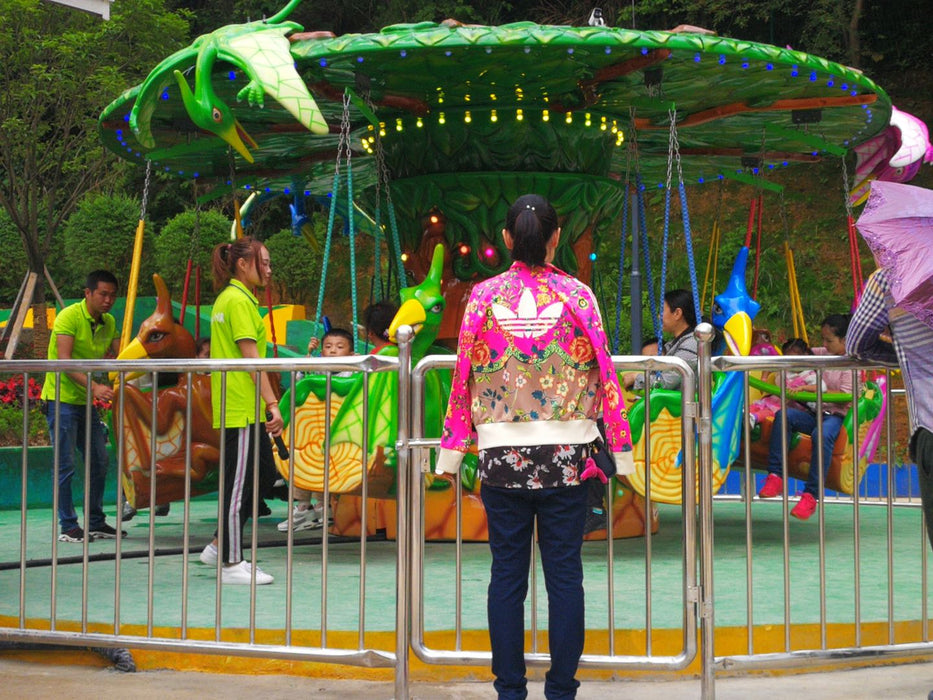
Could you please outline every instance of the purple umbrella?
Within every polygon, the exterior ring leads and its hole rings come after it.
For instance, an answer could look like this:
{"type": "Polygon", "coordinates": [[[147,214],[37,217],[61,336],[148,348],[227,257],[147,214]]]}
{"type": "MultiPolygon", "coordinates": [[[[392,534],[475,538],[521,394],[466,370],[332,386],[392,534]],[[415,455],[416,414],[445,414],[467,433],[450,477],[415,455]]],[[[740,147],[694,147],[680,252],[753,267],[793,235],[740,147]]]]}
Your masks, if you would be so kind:
{"type": "Polygon", "coordinates": [[[933,190],[899,183],[876,180],[871,183],[871,191],[866,206],[855,225],[870,247],[879,265],[887,270],[891,278],[893,299],[897,305],[913,314],[929,326],[933,328],[933,190]]]}

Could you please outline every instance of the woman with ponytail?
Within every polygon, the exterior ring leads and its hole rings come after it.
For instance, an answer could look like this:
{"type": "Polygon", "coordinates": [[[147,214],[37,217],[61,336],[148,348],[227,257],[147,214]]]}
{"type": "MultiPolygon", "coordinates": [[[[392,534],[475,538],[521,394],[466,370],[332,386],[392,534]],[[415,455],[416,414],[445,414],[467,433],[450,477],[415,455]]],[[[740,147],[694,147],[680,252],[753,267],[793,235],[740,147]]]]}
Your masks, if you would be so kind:
{"type": "Polygon", "coordinates": [[[580,482],[592,452],[591,443],[600,436],[596,421],[600,412],[604,418],[607,440],[620,474],[634,471],[630,437],[625,408],[594,295],[587,286],[552,265],[561,234],[555,209],[540,195],[520,196],[508,210],[503,237],[514,262],[508,270],[473,287],[459,334],[457,362],[435,471],[454,475],[476,436],[481,494],[487,516],[492,565],[487,604],[494,684],[500,699],[527,697],[524,655],[524,605],[535,525],[548,592],[551,666],[543,689],[547,699],[574,698],[579,684],[575,676],[584,641],[584,601],[581,551],[587,511],[587,489],[580,482]]]}
{"type": "MultiPolygon", "coordinates": [[[[259,372],[260,409],[256,416],[256,385],[253,372],[211,372],[213,427],[222,430],[225,452],[221,519],[223,523],[222,536],[206,546],[199,557],[204,564],[215,566],[220,556],[223,564],[221,571],[222,583],[249,585],[254,573],[257,585],[272,583],[273,577],[243,559],[243,534],[246,520],[252,516],[253,488],[259,488],[261,498],[274,482],[276,474],[270,440],[265,437],[255,440],[255,422],[260,421],[260,431],[278,437],[284,425],[268,374],[259,372]],[[259,449],[259,484],[253,482],[254,452],[259,449]]],[[[259,303],[252,289],[267,286],[271,278],[270,253],[262,243],[251,237],[243,237],[231,243],[217,245],[213,252],[212,265],[214,288],[221,291],[212,308],[210,358],[239,358],[256,359],[265,357],[267,344],[265,327],[259,311],[259,303]]]]}

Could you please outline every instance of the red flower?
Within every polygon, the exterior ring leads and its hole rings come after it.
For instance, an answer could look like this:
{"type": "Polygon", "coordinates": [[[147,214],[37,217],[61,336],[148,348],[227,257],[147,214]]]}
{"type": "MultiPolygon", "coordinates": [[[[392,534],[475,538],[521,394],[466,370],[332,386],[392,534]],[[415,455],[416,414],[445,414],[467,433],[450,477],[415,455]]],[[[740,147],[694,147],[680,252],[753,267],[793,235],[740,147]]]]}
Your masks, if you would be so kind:
{"type": "Polygon", "coordinates": [[[595,357],[595,352],[589,339],[584,336],[578,336],[572,340],[568,348],[569,353],[572,359],[578,363],[583,363],[591,361],[595,357]]]}
{"type": "Polygon", "coordinates": [[[487,364],[490,362],[491,356],[488,345],[483,341],[478,341],[473,346],[472,359],[474,364],[482,366],[487,364]]]}

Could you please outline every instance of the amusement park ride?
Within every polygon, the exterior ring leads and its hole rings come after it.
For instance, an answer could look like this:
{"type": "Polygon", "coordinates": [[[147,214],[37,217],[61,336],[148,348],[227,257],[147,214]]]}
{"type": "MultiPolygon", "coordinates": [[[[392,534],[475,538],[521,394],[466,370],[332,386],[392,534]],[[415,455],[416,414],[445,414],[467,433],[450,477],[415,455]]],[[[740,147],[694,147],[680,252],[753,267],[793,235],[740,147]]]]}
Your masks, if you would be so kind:
{"type": "MultiPolygon", "coordinates": [[[[386,257],[375,260],[376,275],[394,272],[403,305],[392,329],[405,322],[417,328],[415,362],[437,338],[455,339],[461,308],[474,282],[505,270],[510,261],[499,235],[509,202],[529,191],[548,197],[560,216],[563,234],[554,264],[588,281],[597,243],[615,239],[625,253],[629,207],[644,231],[644,191],[653,187],[665,192],[665,240],[669,237],[671,196],[678,195],[695,299],[699,303],[685,186],[731,179],[759,186],[777,169],[857,154],[855,200],[874,177],[907,179],[933,155],[923,123],[895,110],[884,91],[859,71],[794,50],[720,37],[690,26],[666,31],[637,31],[601,26],[546,26],[525,22],[493,27],[454,22],[395,25],[373,34],[310,33],[286,19],[299,1],[294,0],[268,20],[223,27],[163,60],[142,84],[125,91],[100,116],[100,134],[106,146],[128,160],[196,181],[199,188],[287,196],[300,212],[305,198],[331,197],[331,220],[338,209],[355,236],[354,215],[386,257]]],[[[334,533],[360,532],[352,494],[369,478],[373,496],[390,497],[394,478],[394,401],[397,388],[388,377],[369,381],[370,434],[362,440],[362,377],[332,378],[330,455],[323,455],[324,378],[312,376],[296,383],[295,483],[318,491],[329,468],[331,493],[338,494],[334,533]]],[[[637,536],[657,522],[646,511],[643,495],[649,479],[653,501],[681,502],[679,394],[660,391],[651,399],[651,466],[645,465],[644,401],[629,407],[639,471],[624,484],[616,481],[613,536],[637,536]]],[[[715,390],[714,487],[721,486],[739,449],[744,392],[739,374],[719,378],[715,390]]],[[[746,245],[737,255],[729,287],[715,299],[731,352],[748,354],[756,304],[745,286],[746,245]]],[[[126,454],[124,482],[130,504],[138,508],[180,497],[169,482],[184,444],[157,460],[157,495],[148,494],[149,439],[141,434],[136,452],[126,454]]],[[[437,539],[453,536],[443,524],[455,497],[449,481],[428,484],[428,531],[437,539]]],[[[856,432],[864,438],[882,414],[881,392],[866,391],[860,396],[859,427],[848,422],[838,444],[842,461],[856,432]]],[[[187,398],[171,387],[158,397],[160,443],[178,430],[187,398]]],[[[470,464],[463,473],[464,531],[480,540],[486,532],[470,464]]],[[[443,378],[432,385],[425,435],[437,437],[447,397],[443,378]]],[[[392,501],[384,498],[366,528],[393,527],[392,501]]],[[[128,406],[153,402],[129,387],[125,422],[150,420],[128,406]]],[[[204,436],[204,488],[212,484],[209,459],[217,437],[204,436]]],[[[146,334],[149,319],[139,331],[139,344],[152,356],[146,334]]],[[[159,309],[170,303],[161,285],[159,309]]],[[[850,492],[853,484],[832,484],[850,492]]]]}

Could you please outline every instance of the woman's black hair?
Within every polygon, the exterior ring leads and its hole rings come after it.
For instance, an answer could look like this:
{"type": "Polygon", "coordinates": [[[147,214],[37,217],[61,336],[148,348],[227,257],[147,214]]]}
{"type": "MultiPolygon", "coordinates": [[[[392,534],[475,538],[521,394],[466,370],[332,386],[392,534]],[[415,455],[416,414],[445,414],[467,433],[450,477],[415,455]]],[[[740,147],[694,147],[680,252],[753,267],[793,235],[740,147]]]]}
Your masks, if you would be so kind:
{"type": "Polygon", "coordinates": [[[846,335],[851,318],[851,314],[840,314],[831,314],[824,319],[821,325],[829,327],[833,332],[836,337],[844,339],[846,335]]]}
{"type": "Polygon", "coordinates": [[[528,194],[518,197],[508,210],[505,227],[512,236],[513,243],[511,254],[513,260],[532,266],[541,266],[545,264],[547,244],[559,226],[557,214],[553,207],[544,197],[534,194],[528,194]]]}
{"type": "Polygon", "coordinates": [[[398,311],[398,306],[394,303],[386,299],[375,302],[364,310],[363,314],[364,324],[367,332],[372,334],[384,340],[388,340],[387,330],[398,311]]]}
{"type": "Polygon", "coordinates": [[[787,340],[782,344],[781,350],[783,355],[813,355],[813,351],[804,339],[795,337],[787,340]]]}
{"type": "Polygon", "coordinates": [[[665,293],[664,300],[672,311],[682,309],[683,317],[691,332],[696,327],[697,323],[696,312],[692,293],[688,290],[684,289],[674,289],[665,293]]]}

